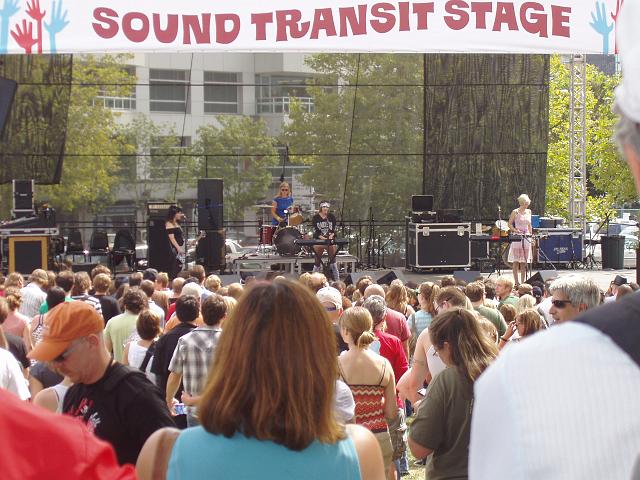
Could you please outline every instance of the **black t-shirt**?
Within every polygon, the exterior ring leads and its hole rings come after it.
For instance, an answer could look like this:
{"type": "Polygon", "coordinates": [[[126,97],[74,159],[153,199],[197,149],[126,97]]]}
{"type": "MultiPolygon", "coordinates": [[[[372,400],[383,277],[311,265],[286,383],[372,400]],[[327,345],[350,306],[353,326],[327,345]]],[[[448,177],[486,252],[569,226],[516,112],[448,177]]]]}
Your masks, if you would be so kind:
{"type": "Polygon", "coordinates": [[[328,213],[326,220],[322,218],[318,212],[312,217],[313,234],[313,238],[317,240],[320,236],[327,237],[331,233],[335,233],[335,230],[337,223],[335,216],[331,213],[328,213]]]}
{"type": "Polygon", "coordinates": [[[152,433],[163,427],[175,427],[175,424],[159,391],[147,378],[145,374],[136,369],[114,362],[107,369],[103,377],[92,385],[78,384],[71,386],[64,397],[63,412],[72,416],[81,418],[96,436],[110,443],[115,449],[119,462],[135,464],[143,444],[152,433]]]}
{"type": "Polygon", "coordinates": [[[30,376],[38,380],[43,386],[43,388],[48,388],[58,384],[62,381],[64,377],[53,371],[48,367],[46,362],[39,361],[34,365],[30,369],[30,376]]]}
{"type": "MultiPolygon", "coordinates": [[[[179,338],[196,328],[196,325],[188,323],[181,322],[171,330],[163,335],[156,343],[156,347],[151,368],[151,372],[156,374],[156,383],[161,392],[166,396],[166,385],[169,373],[169,365],[178,342],[179,338]]],[[[176,395],[178,399],[181,392],[180,388],[176,395]]]]}
{"type": "Polygon", "coordinates": [[[31,364],[27,356],[26,347],[22,338],[8,333],[4,333],[7,339],[9,350],[22,366],[24,368],[29,368],[31,364]]]}
{"type": "Polygon", "coordinates": [[[121,313],[117,300],[113,297],[108,295],[94,295],[100,302],[102,310],[102,315],[106,324],[111,318],[121,313]]]}

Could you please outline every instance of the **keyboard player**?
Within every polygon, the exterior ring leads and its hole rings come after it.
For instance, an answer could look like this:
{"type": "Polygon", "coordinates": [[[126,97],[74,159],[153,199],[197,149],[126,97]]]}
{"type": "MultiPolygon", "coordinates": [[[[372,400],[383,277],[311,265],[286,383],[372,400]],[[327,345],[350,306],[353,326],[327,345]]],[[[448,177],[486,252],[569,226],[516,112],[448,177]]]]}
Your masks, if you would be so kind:
{"type": "Polygon", "coordinates": [[[330,206],[330,202],[324,201],[319,204],[319,211],[312,217],[313,237],[316,240],[327,240],[328,245],[314,245],[315,262],[313,272],[322,272],[322,257],[324,250],[327,250],[329,267],[334,281],[339,280],[339,274],[336,261],[336,256],[338,249],[337,245],[333,244],[335,237],[335,231],[337,224],[335,216],[329,212],[330,206]]]}

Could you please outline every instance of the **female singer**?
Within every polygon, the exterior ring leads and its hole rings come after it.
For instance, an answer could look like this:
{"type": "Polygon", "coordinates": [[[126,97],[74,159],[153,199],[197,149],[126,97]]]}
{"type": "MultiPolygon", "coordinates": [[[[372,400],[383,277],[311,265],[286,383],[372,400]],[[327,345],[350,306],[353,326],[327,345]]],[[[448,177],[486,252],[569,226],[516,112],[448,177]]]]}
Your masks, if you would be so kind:
{"type": "Polygon", "coordinates": [[[285,210],[290,210],[294,202],[289,184],[283,181],[280,185],[280,190],[278,196],[274,197],[273,200],[271,209],[272,217],[272,225],[278,225],[286,221],[286,215],[285,210]]]}
{"type": "Polygon", "coordinates": [[[532,234],[531,217],[531,212],[528,208],[531,202],[530,198],[526,194],[522,194],[518,198],[519,207],[511,212],[508,223],[510,231],[515,234],[523,236],[520,241],[512,242],[509,250],[508,261],[512,263],[513,274],[516,287],[521,283],[525,283],[527,272],[527,264],[532,263],[532,238],[529,236],[532,234]]]}
{"type": "Polygon", "coordinates": [[[185,263],[186,253],[184,248],[185,244],[183,233],[180,222],[185,220],[186,217],[181,208],[175,205],[171,205],[168,210],[165,225],[166,232],[168,237],[173,256],[171,260],[168,273],[171,279],[175,278],[182,268],[185,263]]]}
{"type": "MultiPolygon", "coordinates": [[[[312,219],[313,234],[313,238],[319,240],[326,240],[333,241],[335,238],[335,231],[337,223],[335,216],[329,212],[330,204],[329,202],[324,201],[320,203],[320,211],[316,213],[312,219]]],[[[321,271],[321,262],[322,254],[326,248],[329,260],[328,261],[334,282],[339,280],[339,273],[335,259],[337,252],[337,245],[333,244],[326,245],[314,245],[315,259],[315,264],[313,269],[313,273],[321,271]]]]}

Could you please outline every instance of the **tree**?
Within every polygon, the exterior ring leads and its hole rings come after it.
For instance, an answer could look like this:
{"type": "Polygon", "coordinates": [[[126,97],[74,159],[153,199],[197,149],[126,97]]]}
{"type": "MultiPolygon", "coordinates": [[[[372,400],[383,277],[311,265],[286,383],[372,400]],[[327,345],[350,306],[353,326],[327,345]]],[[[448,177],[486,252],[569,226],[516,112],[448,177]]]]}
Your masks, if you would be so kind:
{"type": "Polygon", "coordinates": [[[306,89],[314,99],[314,112],[307,112],[294,103],[290,116],[291,121],[284,129],[280,142],[290,145],[291,162],[310,166],[303,178],[304,182],[313,186],[320,197],[332,200],[339,210],[344,207],[344,220],[368,218],[370,207],[377,220],[398,220],[407,212],[410,195],[422,191],[422,55],[346,54],[319,54],[309,57],[307,64],[319,74],[315,86],[312,82],[306,89]]]}
{"type": "MultiPolygon", "coordinates": [[[[619,80],[619,76],[607,76],[592,65],[587,65],[587,101],[586,105],[587,127],[587,173],[588,179],[587,218],[591,220],[603,218],[615,204],[620,204],[636,198],[633,180],[612,138],[616,119],[612,109],[614,96],[613,91],[619,80]]],[[[562,62],[559,56],[553,56],[551,60],[550,101],[550,124],[547,175],[546,213],[568,218],[569,192],[569,169],[570,97],[569,93],[570,83],[569,70],[562,62]]]]}
{"type": "Polygon", "coordinates": [[[104,96],[128,96],[136,79],[122,68],[126,55],[96,57],[87,55],[74,62],[71,102],[69,110],[66,146],[62,177],[59,185],[41,187],[41,192],[55,208],[64,213],[76,213],[80,210],[99,211],[113,200],[112,192],[119,179],[115,174],[118,164],[118,155],[122,148],[122,138],[117,135],[116,114],[107,108],[95,97],[104,96]]]}
{"type": "Polygon", "coordinates": [[[273,138],[269,136],[266,126],[262,120],[255,120],[250,117],[222,116],[218,118],[219,125],[207,125],[198,129],[196,141],[193,148],[193,154],[200,159],[200,175],[215,178],[222,178],[224,182],[225,219],[240,218],[244,209],[263,199],[267,192],[271,179],[271,174],[268,169],[278,164],[278,155],[273,138]]]}

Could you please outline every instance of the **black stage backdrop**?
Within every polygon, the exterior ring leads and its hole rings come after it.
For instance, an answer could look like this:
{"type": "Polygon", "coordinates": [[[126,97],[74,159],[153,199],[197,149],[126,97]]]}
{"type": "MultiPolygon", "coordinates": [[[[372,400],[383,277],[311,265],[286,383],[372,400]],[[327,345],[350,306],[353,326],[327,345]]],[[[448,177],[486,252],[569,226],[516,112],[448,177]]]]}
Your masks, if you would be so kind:
{"type": "Polygon", "coordinates": [[[5,55],[0,57],[0,76],[17,81],[18,86],[3,136],[0,140],[0,183],[9,183],[13,179],[33,179],[39,184],[55,184],[60,182],[65,144],[67,121],[70,97],[72,73],[72,55],[5,55]]]}
{"type": "Polygon", "coordinates": [[[497,206],[502,206],[503,216],[508,216],[511,210],[517,206],[516,197],[525,192],[531,197],[533,214],[543,214],[545,198],[549,111],[549,57],[545,55],[516,55],[436,54],[426,56],[426,150],[422,193],[434,195],[434,208],[464,208],[464,218],[470,220],[494,220],[498,218],[497,206]]]}

